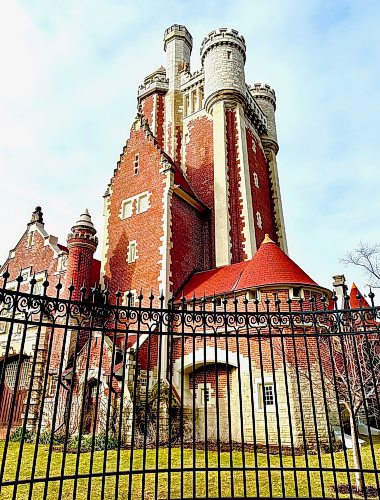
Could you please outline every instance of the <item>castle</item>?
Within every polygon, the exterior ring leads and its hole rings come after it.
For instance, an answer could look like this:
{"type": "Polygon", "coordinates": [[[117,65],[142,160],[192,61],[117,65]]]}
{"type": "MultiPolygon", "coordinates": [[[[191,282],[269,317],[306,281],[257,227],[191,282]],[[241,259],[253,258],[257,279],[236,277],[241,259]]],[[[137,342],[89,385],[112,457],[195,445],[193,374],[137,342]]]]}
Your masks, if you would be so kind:
{"type": "MultiPolygon", "coordinates": [[[[138,111],[127,140],[104,197],[105,233],[100,263],[93,256],[98,244],[95,228],[87,211],[82,214],[68,235],[67,246],[60,245],[55,238],[46,232],[40,206],[35,210],[25,232],[3,266],[9,274],[7,288],[26,290],[30,278],[35,277],[34,293],[41,293],[43,283],[48,295],[54,296],[57,284],[62,286],[64,298],[82,299],[98,281],[113,294],[118,290],[122,292],[124,305],[134,306],[152,294],[173,297],[178,307],[188,306],[203,298],[215,298],[213,307],[223,310],[222,297],[236,297],[238,310],[256,311],[258,307],[265,310],[265,301],[302,301],[305,309],[323,309],[332,292],[320,286],[289,258],[288,252],[276,157],[279,148],[275,122],[276,99],[274,90],[267,84],[246,84],[245,77],[246,47],[244,37],[235,30],[222,28],[211,32],[203,40],[200,52],[202,69],[191,73],[192,37],[186,27],[175,24],[166,30],[164,36],[166,67],[160,67],[148,75],[138,89],[138,111]],[[25,282],[16,281],[20,270],[25,282]]],[[[185,346],[180,339],[173,339],[172,355],[173,359],[172,384],[190,408],[193,398],[202,409],[205,396],[209,407],[217,398],[221,407],[227,404],[226,384],[235,404],[233,411],[238,413],[239,387],[243,386],[248,399],[240,410],[246,415],[247,437],[253,396],[257,398],[259,427],[264,425],[263,405],[273,406],[273,373],[263,378],[257,352],[250,354],[246,341],[239,354],[233,347],[226,370],[226,347],[216,340],[205,347],[200,344],[195,350],[190,336],[185,346]],[[248,372],[247,356],[254,365],[254,374],[248,372]]],[[[141,377],[151,385],[161,376],[157,373],[159,332],[152,339],[156,355],[149,358],[144,335],[140,339],[139,332],[130,339],[125,352],[136,348],[141,377]]],[[[50,362],[51,389],[46,399],[57,397],[57,377],[75,378],[72,362],[69,355],[63,372],[57,361],[50,362]]],[[[119,365],[108,381],[105,375],[101,381],[119,393],[122,386],[122,372],[119,365]]],[[[301,416],[297,413],[296,402],[292,400],[294,433],[301,440],[301,416]]],[[[25,355],[32,356],[35,345],[35,330],[31,329],[25,344],[25,355]]],[[[86,366],[86,350],[82,350],[76,367],[86,366]]],[[[99,366],[99,352],[91,351],[91,364],[99,366]]],[[[36,397],[33,421],[41,410],[36,397]]],[[[64,340],[58,336],[56,351],[61,351],[64,340]]],[[[112,343],[106,346],[109,361],[113,352],[112,343]]],[[[287,382],[279,376],[277,390],[287,382]]],[[[323,419],[319,423],[321,436],[326,425],[323,419]]],[[[241,430],[237,428],[233,439],[239,441],[241,430]]],[[[288,431],[284,428],[283,441],[289,441],[288,431]]],[[[264,356],[271,356],[268,345],[264,347],[264,356]]],[[[116,349],[122,362],[121,355],[123,348],[118,344],[116,349]]],[[[5,336],[0,345],[4,352],[6,341],[5,336]]],[[[162,377],[167,373],[167,366],[162,366],[162,377]]],[[[284,389],[278,397],[284,403],[284,389]]],[[[264,365],[272,373],[272,366],[264,365]]]]}

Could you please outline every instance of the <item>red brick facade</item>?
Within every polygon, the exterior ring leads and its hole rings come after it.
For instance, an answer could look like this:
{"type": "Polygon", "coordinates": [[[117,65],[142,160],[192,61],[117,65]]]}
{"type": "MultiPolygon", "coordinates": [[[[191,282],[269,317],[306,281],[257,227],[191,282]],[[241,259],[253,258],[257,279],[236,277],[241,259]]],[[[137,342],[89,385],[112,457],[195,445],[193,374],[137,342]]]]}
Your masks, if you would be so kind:
{"type": "Polygon", "coordinates": [[[240,189],[242,181],[239,169],[240,165],[240,161],[238,155],[238,135],[236,119],[236,111],[230,110],[226,110],[226,117],[227,154],[228,174],[229,196],[230,241],[231,239],[231,252],[232,256],[231,263],[240,262],[247,259],[244,249],[243,220],[242,205],[240,189]]]}
{"type": "Polygon", "coordinates": [[[267,160],[261,144],[249,128],[246,128],[246,136],[251,187],[256,241],[259,243],[264,239],[265,234],[269,234],[272,240],[278,243],[273,210],[273,202],[267,160]],[[262,227],[260,228],[257,221],[257,212],[260,212],[262,227]],[[257,176],[258,188],[255,184],[255,172],[257,176]]]}

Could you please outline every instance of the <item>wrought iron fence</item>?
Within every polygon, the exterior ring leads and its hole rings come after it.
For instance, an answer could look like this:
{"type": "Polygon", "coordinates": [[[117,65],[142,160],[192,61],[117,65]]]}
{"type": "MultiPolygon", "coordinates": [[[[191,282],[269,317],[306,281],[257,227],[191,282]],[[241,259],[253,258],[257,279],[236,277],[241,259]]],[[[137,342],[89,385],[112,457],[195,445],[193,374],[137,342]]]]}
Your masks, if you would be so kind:
{"type": "Polygon", "coordinates": [[[49,284],[44,282],[41,295],[35,295],[33,278],[28,291],[23,291],[22,277],[11,290],[5,274],[0,294],[0,487],[3,498],[180,498],[267,497],[380,498],[379,475],[380,448],[379,413],[380,374],[379,309],[373,304],[354,309],[336,309],[337,299],[280,300],[278,295],[242,296],[196,300],[165,300],[163,296],[136,297],[92,290],[89,297],[83,289],[81,301],[72,300],[73,288],[66,290],[67,298],[62,298],[62,286],[57,285],[54,296],[47,296],[49,284]]]}

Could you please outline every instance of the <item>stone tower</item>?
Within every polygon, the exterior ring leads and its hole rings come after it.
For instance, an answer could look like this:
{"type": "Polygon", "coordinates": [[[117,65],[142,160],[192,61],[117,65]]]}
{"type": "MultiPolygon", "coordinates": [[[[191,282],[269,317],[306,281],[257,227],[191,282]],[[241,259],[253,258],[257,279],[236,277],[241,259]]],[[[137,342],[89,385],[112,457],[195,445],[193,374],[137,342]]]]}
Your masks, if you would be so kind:
{"type": "Polygon", "coordinates": [[[105,200],[105,234],[102,264],[102,279],[111,289],[138,294],[139,290],[160,290],[166,295],[177,292],[195,271],[202,271],[251,260],[267,234],[287,252],[276,161],[278,146],[275,121],[275,95],[270,87],[250,88],[245,81],[246,44],[243,36],[235,29],[221,28],[210,32],[203,40],[200,50],[201,69],[191,72],[190,62],[193,40],[185,26],[175,24],[165,30],[163,48],[166,55],[166,67],[161,66],[146,76],[138,90],[138,112],[110,183],[105,200]]]}
{"type": "Polygon", "coordinates": [[[265,84],[255,83],[250,89],[252,95],[263,111],[267,119],[267,128],[261,139],[268,161],[273,192],[275,216],[278,233],[279,246],[287,253],[288,251],[283,213],[277,164],[276,158],[279,148],[278,143],[275,117],[276,105],[276,98],[275,91],[269,85],[265,84]]]}
{"type": "Polygon", "coordinates": [[[67,288],[73,283],[75,289],[72,296],[75,300],[80,298],[81,294],[80,290],[83,285],[88,291],[91,285],[91,278],[93,259],[93,255],[96,250],[98,243],[98,239],[96,235],[96,230],[92,222],[91,217],[87,208],[72,228],[67,238],[68,254],[66,280],[66,293],[68,294],[67,288]]]}
{"type": "Polygon", "coordinates": [[[166,53],[166,77],[168,80],[168,91],[165,98],[165,147],[166,151],[175,161],[180,159],[181,142],[182,134],[182,123],[183,119],[182,108],[183,98],[180,89],[181,72],[190,70],[190,59],[192,48],[192,37],[185,26],[175,24],[165,30],[164,37],[164,50],[166,53]]]}

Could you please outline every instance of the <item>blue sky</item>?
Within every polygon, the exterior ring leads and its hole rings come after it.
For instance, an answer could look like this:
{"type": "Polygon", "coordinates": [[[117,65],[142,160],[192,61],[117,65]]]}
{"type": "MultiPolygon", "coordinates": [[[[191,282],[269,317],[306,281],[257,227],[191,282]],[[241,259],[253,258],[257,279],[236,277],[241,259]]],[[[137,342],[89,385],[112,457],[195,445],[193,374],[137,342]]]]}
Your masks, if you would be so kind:
{"type": "Polygon", "coordinates": [[[15,245],[36,205],[42,205],[47,229],[63,243],[71,226],[85,207],[89,209],[101,237],[103,233],[102,197],[127,137],[136,109],[136,90],[144,77],[165,61],[162,40],[164,29],[174,23],[185,24],[194,37],[192,69],[200,68],[199,49],[203,37],[215,27],[235,27],[245,36],[247,45],[246,79],[248,83],[263,82],[275,87],[278,101],[277,122],[280,147],[278,161],[290,256],[323,286],[330,286],[332,274],[342,273],[364,288],[367,281],[360,271],[342,266],[338,259],[361,241],[380,242],[378,218],[380,203],[378,192],[380,176],[378,147],[380,127],[380,96],[377,88],[380,77],[380,3],[375,0],[326,1],[310,0],[191,1],[63,0],[0,0],[1,13],[0,20],[0,171],[2,180],[0,262],[5,260],[8,250],[15,245]]]}

